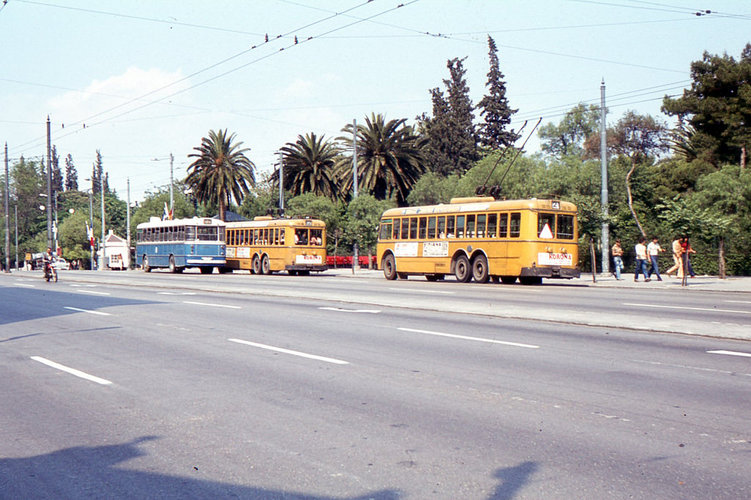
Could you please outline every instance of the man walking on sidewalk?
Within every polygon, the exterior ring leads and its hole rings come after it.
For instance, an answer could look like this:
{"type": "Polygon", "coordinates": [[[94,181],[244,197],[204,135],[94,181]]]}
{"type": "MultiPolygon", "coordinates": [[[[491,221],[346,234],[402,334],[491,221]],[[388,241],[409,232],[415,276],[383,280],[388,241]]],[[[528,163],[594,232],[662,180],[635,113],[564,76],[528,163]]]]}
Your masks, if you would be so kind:
{"type": "Polygon", "coordinates": [[[647,277],[650,278],[653,271],[657,278],[658,281],[662,281],[659,271],[658,258],[659,253],[664,251],[659,244],[657,237],[653,237],[652,241],[648,244],[647,249],[647,253],[649,257],[651,265],[647,277]]]}
{"type": "Polygon", "coordinates": [[[636,265],[634,279],[635,282],[638,281],[639,274],[643,274],[645,279],[643,281],[647,282],[651,281],[647,274],[647,249],[644,243],[646,241],[644,237],[640,236],[637,245],[635,246],[636,260],[636,265]]]}

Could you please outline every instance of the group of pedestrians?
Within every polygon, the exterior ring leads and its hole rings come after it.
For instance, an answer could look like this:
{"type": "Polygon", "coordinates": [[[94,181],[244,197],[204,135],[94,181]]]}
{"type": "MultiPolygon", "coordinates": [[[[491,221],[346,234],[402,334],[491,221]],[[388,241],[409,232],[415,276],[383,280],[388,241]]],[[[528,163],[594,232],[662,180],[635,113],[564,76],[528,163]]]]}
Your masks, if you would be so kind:
{"type": "MultiPolygon", "coordinates": [[[[658,258],[659,254],[665,251],[660,245],[658,237],[653,237],[650,243],[646,244],[646,238],[641,236],[634,248],[635,254],[635,267],[634,282],[638,281],[640,274],[644,276],[644,282],[650,282],[653,273],[658,281],[663,281],[660,274],[658,258]]],[[[669,276],[677,272],[677,277],[682,278],[684,266],[683,262],[685,258],[688,272],[691,277],[695,276],[688,255],[695,252],[690,246],[688,237],[682,236],[673,241],[672,246],[674,265],[665,273],[669,276]]],[[[623,261],[624,252],[619,238],[617,239],[611,249],[611,254],[613,258],[615,279],[621,280],[621,272],[624,268],[623,261]]]]}

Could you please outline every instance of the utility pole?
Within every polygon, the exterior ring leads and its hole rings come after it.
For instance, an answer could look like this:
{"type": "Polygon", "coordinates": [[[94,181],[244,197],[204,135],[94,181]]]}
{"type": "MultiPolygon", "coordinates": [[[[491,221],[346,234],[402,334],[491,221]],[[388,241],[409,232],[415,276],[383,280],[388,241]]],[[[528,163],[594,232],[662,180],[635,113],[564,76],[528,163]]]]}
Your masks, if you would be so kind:
{"type": "Polygon", "coordinates": [[[609,243],[608,204],[608,182],[607,159],[606,120],[605,93],[604,77],[601,84],[601,122],[600,126],[601,138],[601,201],[603,222],[602,223],[602,273],[606,276],[609,272],[609,261],[610,247],[609,243]]]}
{"type": "Polygon", "coordinates": [[[90,233],[86,235],[88,236],[90,241],[90,251],[91,255],[90,260],[90,267],[93,272],[95,265],[94,242],[93,211],[93,178],[92,180],[92,187],[89,191],[89,202],[90,208],[89,212],[90,218],[90,223],[89,227],[90,229],[90,233]]]}
{"type": "MultiPolygon", "coordinates": [[[[357,126],[356,119],[353,119],[353,188],[354,186],[353,195],[353,201],[358,195],[358,179],[357,156],[357,126]]],[[[353,275],[359,263],[359,250],[357,241],[355,241],[353,249],[353,275]]]]}
{"type": "Polygon", "coordinates": [[[101,258],[99,271],[103,271],[105,269],[106,253],[105,226],[105,214],[104,191],[104,186],[100,182],[101,206],[101,258]]]}
{"type": "Polygon", "coordinates": [[[283,169],[284,171],[283,160],[283,154],[280,150],[279,153],[279,206],[280,210],[279,212],[279,216],[282,217],[284,216],[284,176],[283,169]]]}
{"type": "Polygon", "coordinates": [[[10,272],[10,246],[9,223],[9,178],[8,155],[8,147],[6,141],[5,146],[4,167],[5,165],[5,180],[6,180],[4,201],[5,227],[5,249],[6,263],[5,268],[6,272],[10,272]]]}
{"type": "Polygon", "coordinates": [[[17,270],[19,269],[18,262],[18,229],[17,204],[17,200],[14,206],[14,211],[15,241],[15,269],[17,270]]]}
{"type": "Polygon", "coordinates": [[[170,212],[171,218],[174,218],[174,209],[173,186],[173,167],[174,157],[172,153],[170,153],[170,184],[169,188],[170,200],[170,212]]]}
{"type": "Polygon", "coordinates": [[[53,247],[52,234],[52,184],[51,161],[51,127],[49,115],[48,115],[46,124],[47,140],[47,225],[48,245],[49,249],[53,247]]]}
{"type": "Polygon", "coordinates": [[[128,268],[130,268],[131,242],[130,217],[131,214],[130,209],[130,182],[128,176],[127,181],[127,196],[126,219],[126,242],[128,254],[128,258],[127,260],[128,264],[128,268]]]}

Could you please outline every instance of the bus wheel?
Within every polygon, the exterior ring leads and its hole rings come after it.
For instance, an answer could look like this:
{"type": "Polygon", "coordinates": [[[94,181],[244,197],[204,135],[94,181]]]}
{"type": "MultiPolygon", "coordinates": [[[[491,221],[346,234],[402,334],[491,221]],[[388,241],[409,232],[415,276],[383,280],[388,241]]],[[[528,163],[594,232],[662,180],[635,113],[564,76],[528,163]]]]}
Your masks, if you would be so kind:
{"type": "Polygon", "coordinates": [[[213,267],[209,266],[201,266],[200,269],[201,274],[212,274],[214,269],[213,267]]]}
{"type": "Polygon", "coordinates": [[[382,263],[382,267],[384,275],[387,280],[394,280],[397,276],[395,260],[393,254],[388,254],[383,258],[382,263]]]}
{"type": "Polygon", "coordinates": [[[500,278],[502,283],[508,285],[514,284],[516,282],[517,278],[516,276],[501,276],[500,278]]]}
{"type": "Polygon", "coordinates": [[[455,276],[458,281],[462,283],[466,283],[470,281],[472,275],[468,258],[464,255],[460,255],[456,260],[455,265],[455,276]]]}
{"type": "Polygon", "coordinates": [[[260,258],[256,255],[255,255],[252,260],[251,269],[251,273],[254,274],[260,274],[261,272],[261,265],[260,258]]]}
{"type": "Polygon", "coordinates": [[[261,270],[262,274],[267,275],[271,274],[270,265],[270,263],[268,255],[264,255],[261,261],[261,270]]]}
{"type": "Polygon", "coordinates": [[[169,271],[172,273],[176,273],[177,271],[176,265],[175,264],[175,260],[173,255],[170,255],[169,260],[169,271]]]}
{"type": "Polygon", "coordinates": [[[142,261],[142,267],[144,271],[144,272],[148,273],[151,271],[151,267],[149,266],[148,257],[145,255],[144,254],[142,261]]]}
{"type": "Polygon", "coordinates": [[[472,265],[472,275],[474,280],[479,283],[485,283],[489,281],[488,265],[487,258],[483,255],[479,255],[474,258],[472,265]]]}

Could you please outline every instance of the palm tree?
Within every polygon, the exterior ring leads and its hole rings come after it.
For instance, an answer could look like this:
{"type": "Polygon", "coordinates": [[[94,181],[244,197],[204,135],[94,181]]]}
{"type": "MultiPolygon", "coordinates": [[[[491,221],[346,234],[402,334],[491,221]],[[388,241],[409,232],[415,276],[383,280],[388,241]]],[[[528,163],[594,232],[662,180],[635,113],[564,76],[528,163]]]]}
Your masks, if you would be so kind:
{"type": "MultiPolygon", "coordinates": [[[[294,196],[309,192],[318,195],[327,197],[335,201],[340,197],[340,191],[338,179],[335,169],[340,151],[330,140],[325,140],[323,135],[319,139],[313,132],[305,136],[299,135],[296,143],[288,143],[280,149],[282,153],[284,187],[294,196]]],[[[271,177],[278,183],[279,172],[277,169],[271,177]]]]}
{"type": "Polygon", "coordinates": [[[249,148],[240,149],[242,142],[234,142],[235,134],[227,136],[227,129],[216,132],[211,129],[207,137],[202,138],[201,146],[193,149],[198,152],[187,155],[196,159],[188,168],[188,175],[184,181],[192,190],[197,200],[204,203],[216,203],[219,208],[219,218],[224,221],[226,209],[234,199],[237,204],[241,203],[243,199],[249,192],[249,187],[255,184],[254,164],[245,155],[249,148]]]}
{"type": "MultiPolygon", "coordinates": [[[[365,125],[357,125],[357,146],[358,180],[359,188],[372,194],[378,200],[393,198],[401,206],[405,205],[407,196],[421,175],[426,172],[420,147],[418,143],[418,137],[411,126],[405,125],[406,119],[385,121],[384,115],[371,114],[371,118],[366,118],[365,125]]],[[[338,169],[342,180],[342,189],[347,192],[352,189],[353,179],[351,173],[351,157],[341,162],[338,169]]],[[[351,149],[353,125],[349,124],[342,130],[350,135],[341,137],[339,141],[347,141],[351,149]]]]}

